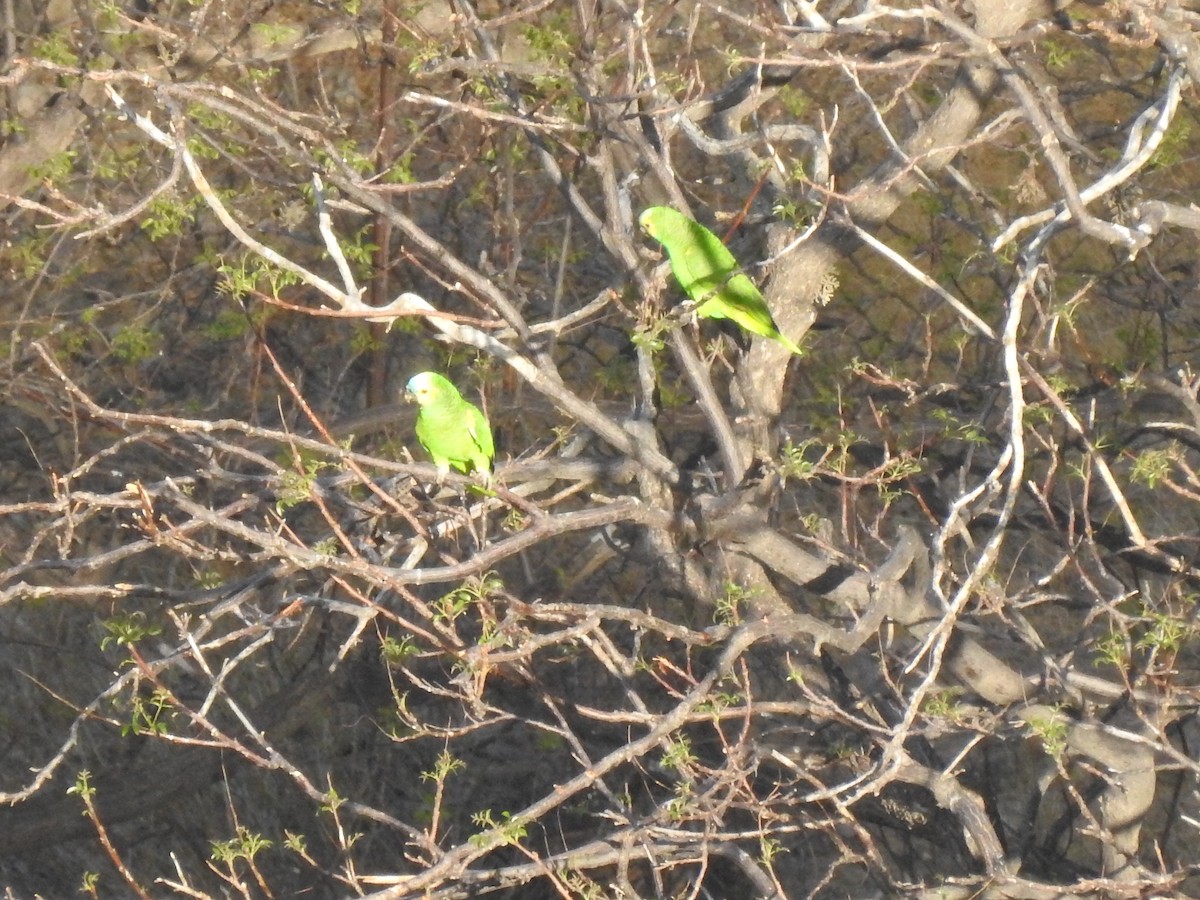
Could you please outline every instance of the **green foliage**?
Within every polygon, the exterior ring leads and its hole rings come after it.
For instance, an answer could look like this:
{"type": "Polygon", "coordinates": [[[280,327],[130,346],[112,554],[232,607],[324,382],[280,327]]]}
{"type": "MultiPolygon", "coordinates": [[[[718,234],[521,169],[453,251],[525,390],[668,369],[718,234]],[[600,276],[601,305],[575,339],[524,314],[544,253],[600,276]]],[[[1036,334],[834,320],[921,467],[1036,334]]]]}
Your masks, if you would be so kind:
{"type": "Polygon", "coordinates": [[[529,45],[531,59],[551,63],[568,60],[573,52],[572,33],[572,26],[565,13],[551,16],[547,24],[531,24],[524,27],[520,33],[529,45]]]}
{"type": "Polygon", "coordinates": [[[281,516],[288,510],[309,500],[320,472],[324,470],[337,468],[334,464],[323,458],[301,452],[298,456],[293,458],[292,464],[281,475],[275,507],[276,512],[281,516]]]}
{"type": "Polygon", "coordinates": [[[1135,455],[1133,464],[1130,470],[1130,478],[1135,482],[1141,483],[1152,489],[1156,488],[1162,480],[1170,474],[1178,453],[1173,449],[1146,449],[1135,455]]]}
{"type": "Polygon", "coordinates": [[[741,49],[733,46],[728,46],[721,52],[726,64],[726,76],[733,77],[737,72],[737,70],[746,65],[746,59],[741,49]]]}
{"type": "Polygon", "coordinates": [[[66,179],[72,174],[78,154],[76,150],[66,149],[44,159],[37,164],[29,167],[27,171],[31,179],[35,181],[53,184],[60,183],[66,179]]]}
{"type": "Polygon", "coordinates": [[[1149,613],[1149,629],[1138,639],[1137,648],[1158,652],[1177,653],[1182,649],[1185,640],[1193,633],[1193,627],[1182,618],[1166,613],[1149,613]]]}
{"type": "Polygon", "coordinates": [[[289,831],[285,831],[285,839],[282,845],[287,849],[302,855],[307,854],[307,845],[305,835],[289,831]]]}
{"type": "Polygon", "coordinates": [[[408,64],[408,71],[410,75],[418,75],[428,67],[446,56],[448,51],[435,41],[430,41],[419,46],[414,52],[408,64]]]}
{"type": "Polygon", "coordinates": [[[425,781],[444,782],[451,775],[466,768],[466,763],[461,759],[455,757],[447,750],[442,750],[432,769],[422,772],[420,778],[425,781]]]}
{"type": "Polygon", "coordinates": [[[515,533],[521,531],[526,525],[528,521],[528,514],[514,506],[509,509],[501,523],[501,527],[508,533],[515,533]]]}
{"type": "Polygon", "coordinates": [[[845,741],[841,741],[835,743],[830,746],[831,757],[838,760],[853,762],[863,760],[865,750],[861,743],[845,741]]]}
{"type": "Polygon", "coordinates": [[[1067,41],[1050,38],[1041,42],[1040,47],[1045,52],[1045,66],[1051,70],[1063,70],[1071,67],[1079,61],[1082,55],[1078,46],[1071,46],[1067,41]]]}
{"type": "Polygon", "coordinates": [[[718,624],[729,626],[733,626],[741,622],[741,605],[754,596],[756,590],[744,588],[734,582],[726,582],[723,594],[717,598],[714,607],[714,621],[718,624]]]}
{"type": "Polygon", "coordinates": [[[484,616],[478,642],[479,646],[491,649],[499,649],[513,646],[511,635],[499,628],[499,624],[490,616],[484,616]]]}
{"type": "Polygon", "coordinates": [[[682,772],[682,771],[695,765],[696,759],[687,736],[678,735],[666,741],[666,746],[663,753],[661,763],[664,768],[682,772]]]}
{"type": "Polygon", "coordinates": [[[510,812],[503,812],[499,822],[490,810],[484,810],[473,814],[472,821],[477,825],[486,830],[469,837],[468,841],[474,847],[482,849],[498,845],[514,845],[527,836],[527,824],[518,817],[514,817],[510,812]]]}
{"type": "Polygon", "coordinates": [[[804,228],[809,222],[810,213],[808,205],[800,204],[790,198],[786,198],[775,204],[770,211],[782,221],[786,222],[796,229],[804,228]]]}
{"type": "MultiPolygon", "coordinates": [[[[630,391],[632,385],[637,384],[635,363],[628,355],[618,354],[611,357],[598,369],[594,371],[593,377],[599,389],[608,394],[625,395],[630,391]]],[[[632,339],[636,342],[638,338],[638,332],[634,332],[632,339]]],[[[660,344],[659,349],[665,345],[660,344]]]]}
{"type": "Polygon", "coordinates": [[[111,342],[112,352],[118,359],[130,364],[136,364],[151,358],[158,353],[161,342],[161,336],[156,330],[140,324],[130,324],[118,330],[111,342]]]}
{"type": "Polygon", "coordinates": [[[538,751],[547,753],[562,750],[565,745],[565,742],[562,736],[554,732],[541,730],[536,733],[534,737],[534,746],[538,751]]]}
{"type": "Polygon", "coordinates": [[[567,895],[574,900],[606,900],[610,895],[602,885],[588,877],[585,873],[571,869],[559,869],[555,874],[568,891],[567,895]]]}
{"type": "Polygon", "coordinates": [[[1097,666],[1108,664],[1120,669],[1126,669],[1132,660],[1128,638],[1125,633],[1117,631],[1111,631],[1108,635],[1096,641],[1094,645],[1097,655],[1093,664],[1097,666]]]}
{"type": "Polygon", "coordinates": [[[819,513],[814,512],[801,516],[800,521],[801,525],[808,534],[817,535],[820,533],[824,519],[819,513]]]}
{"type": "Polygon", "coordinates": [[[739,692],[720,692],[710,695],[708,700],[697,705],[696,709],[697,713],[711,714],[716,718],[724,710],[742,703],[745,697],[739,692]]]}
{"type": "Polygon", "coordinates": [[[930,413],[932,418],[943,423],[943,431],[946,437],[953,440],[982,445],[988,443],[988,436],[977,423],[960,421],[950,410],[939,408],[933,408],[930,413]]]}
{"type": "Polygon", "coordinates": [[[940,218],[948,212],[947,199],[942,195],[927,189],[919,189],[913,193],[910,199],[923,214],[930,218],[940,218]]]}
{"type": "Polygon", "coordinates": [[[787,680],[792,684],[804,684],[804,669],[792,664],[791,660],[788,660],[787,669],[787,680]]]}
{"type": "Polygon", "coordinates": [[[852,432],[842,431],[837,435],[835,444],[825,458],[828,464],[829,469],[838,474],[843,475],[848,474],[851,470],[853,458],[850,453],[850,447],[858,441],[859,437],[852,432]]]}
{"type": "Polygon", "coordinates": [[[106,634],[101,641],[101,650],[107,650],[109,646],[127,646],[132,647],[146,638],[159,635],[162,631],[161,626],[147,623],[145,614],[139,611],[118,615],[100,622],[106,634]]]}
{"type": "Polygon", "coordinates": [[[435,615],[435,621],[451,624],[471,607],[476,599],[472,592],[457,589],[444,595],[432,604],[431,608],[435,615]]]}
{"type": "Polygon", "coordinates": [[[217,342],[236,339],[244,336],[249,328],[250,322],[246,314],[240,309],[222,309],[215,318],[201,329],[201,333],[209,339],[217,342]]]}
{"type": "Polygon", "coordinates": [[[260,852],[271,847],[273,842],[243,826],[238,826],[234,837],[226,841],[211,841],[212,852],[211,857],[214,861],[229,865],[239,859],[253,861],[260,852]]]}
{"type": "Polygon", "coordinates": [[[353,355],[358,355],[383,351],[387,345],[385,341],[381,339],[375,329],[365,324],[359,323],[353,326],[350,343],[350,350],[353,355]]]}
{"type": "Polygon", "coordinates": [[[207,131],[222,133],[229,131],[233,125],[233,120],[224,112],[202,103],[192,102],[186,108],[186,117],[189,124],[207,131]]]}
{"type": "Polygon", "coordinates": [[[90,782],[90,770],[85,769],[78,772],[75,784],[66,791],[67,795],[76,795],[80,796],[86,800],[93,798],[95,794],[95,789],[90,782]]]}
{"type": "Polygon", "coordinates": [[[224,583],[224,578],[220,572],[211,570],[207,570],[197,574],[194,582],[196,587],[206,590],[212,589],[217,587],[224,583]]]}
{"type": "Polygon", "coordinates": [[[666,816],[673,822],[683,822],[694,805],[695,797],[694,790],[690,782],[681,781],[676,784],[673,796],[665,807],[666,816]]]}
{"type": "Polygon", "coordinates": [[[779,840],[763,834],[759,841],[760,851],[760,859],[764,865],[770,867],[780,852],[790,852],[782,844],[779,840]]]}
{"type": "Polygon", "coordinates": [[[678,378],[663,377],[658,380],[658,389],[661,406],[665,409],[670,409],[684,406],[691,402],[691,396],[682,380],[678,378]]]}
{"type": "Polygon", "coordinates": [[[818,461],[811,459],[809,452],[814,447],[818,448],[822,447],[821,442],[815,439],[807,439],[798,444],[793,444],[789,438],[780,451],[779,469],[781,475],[785,481],[789,480],[804,481],[816,477],[818,461]]]}
{"type": "Polygon", "coordinates": [[[116,28],[120,22],[123,11],[118,5],[116,0],[101,0],[96,4],[95,19],[96,24],[100,30],[110,30],[116,28]]]}
{"type": "Polygon", "coordinates": [[[1192,122],[1187,118],[1181,115],[1174,118],[1147,165],[1151,169],[1160,169],[1180,164],[1187,157],[1191,140],[1192,122]]]}
{"type": "Polygon", "coordinates": [[[548,100],[552,113],[571,121],[582,121],[586,110],[584,98],[577,93],[571,80],[561,75],[534,75],[528,82],[533,89],[532,100],[544,106],[548,100]]]}
{"type": "MultiPolygon", "coordinates": [[[[521,165],[528,159],[528,150],[524,142],[508,139],[498,139],[489,143],[482,154],[482,160],[490,164],[498,164],[506,162],[516,169],[520,169],[521,165]]],[[[495,187],[491,181],[484,181],[478,187],[490,190],[495,187]]],[[[482,198],[491,194],[481,194],[476,196],[473,192],[473,197],[482,198]]]]}
{"type": "Polygon", "coordinates": [[[173,708],[168,693],[165,689],[157,688],[148,699],[137,693],[132,699],[130,721],[121,727],[121,736],[140,735],[164,735],[170,732],[168,719],[173,708]]]}
{"type": "Polygon", "coordinates": [[[123,166],[123,161],[114,148],[105,146],[98,149],[91,159],[91,171],[96,178],[105,181],[113,181],[121,175],[123,166]]]}
{"type": "Polygon", "coordinates": [[[931,691],[926,697],[922,705],[923,712],[930,717],[948,720],[952,722],[958,722],[962,720],[963,709],[959,701],[966,691],[960,686],[952,686],[945,688],[931,691]]]}
{"type": "Polygon", "coordinates": [[[36,235],[24,236],[10,244],[0,242],[0,258],[20,278],[26,280],[32,279],[45,269],[50,238],[50,234],[36,235]]]}
{"type": "Polygon", "coordinates": [[[373,226],[366,226],[357,233],[353,241],[341,241],[339,246],[348,261],[368,269],[373,263],[374,254],[379,250],[377,246],[366,239],[373,231],[373,226]]]}
{"type": "MultiPolygon", "coordinates": [[[[205,161],[212,161],[220,158],[223,153],[208,139],[202,135],[190,135],[185,139],[185,144],[188,150],[195,159],[205,161]]],[[[239,145],[231,142],[226,144],[225,150],[233,155],[237,155],[236,151],[239,145]]]]}
{"type": "Polygon", "coordinates": [[[923,468],[921,461],[913,457],[895,457],[887,462],[880,473],[876,485],[880,498],[885,502],[890,502],[898,498],[902,493],[895,488],[896,483],[905,481],[919,474],[923,468]]]}
{"type": "Polygon", "coordinates": [[[409,152],[395,159],[383,175],[383,182],[394,184],[413,184],[416,180],[413,168],[415,153],[409,152]]]}
{"type": "Polygon", "coordinates": [[[301,277],[293,272],[279,267],[257,256],[245,255],[235,263],[220,262],[216,267],[220,278],[217,285],[217,293],[239,301],[256,291],[262,282],[266,282],[268,296],[278,298],[284,289],[298,283],[301,277]]]}
{"type": "Polygon", "coordinates": [[[493,571],[471,578],[457,588],[444,595],[431,605],[437,619],[449,625],[472,606],[488,598],[493,594],[503,590],[503,582],[493,571]]]}
{"type": "Polygon", "coordinates": [[[303,35],[303,31],[297,26],[279,22],[272,23],[259,21],[252,24],[250,28],[251,32],[259,38],[261,42],[273,46],[277,46],[282,44],[293,43],[303,35]]]}
{"type": "MultiPolygon", "coordinates": [[[[1120,327],[1115,330],[1115,337],[1122,343],[1127,362],[1134,367],[1154,364],[1161,354],[1161,345],[1160,332],[1152,325],[1148,326],[1135,318],[1129,326],[1120,327]]],[[[1120,370],[1123,365],[1115,365],[1112,367],[1120,370]]]]}
{"type": "Polygon", "coordinates": [[[789,84],[784,86],[778,90],[775,99],[790,115],[795,120],[802,119],[809,109],[811,104],[809,97],[798,89],[789,84]]]}
{"type": "Polygon", "coordinates": [[[996,260],[1002,266],[1006,268],[1014,264],[1017,258],[1020,246],[1019,242],[1013,241],[1006,244],[995,253],[996,260]]]}
{"type": "Polygon", "coordinates": [[[1031,428],[1046,424],[1053,421],[1055,417],[1054,408],[1047,402],[1027,404],[1023,409],[1022,419],[1025,424],[1031,428]]]}
{"type": "Polygon", "coordinates": [[[82,874],[79,892],[98,896],[97,890],[100,879],[99,873],[86,871],[82,874]]]}
{"type": "Polygon", "coordinates": [[[150,239],[156,241],[164,237],[175,237],[181,234],[184,226],[194,220],[195,209],[201,201],[197,195],[183,200],[167,191],[155,197],[145,211],[140,225],[150,239]]]}
{"type": "Polygon", "coordinates": [[[320,808],[322,812],[336,813],[346,801],[335,788],[331,785],[324,795],[324,801],[320,808]]]}
{"type": "Polygon", "coordinates": [[[79,67],[80,59],[75,49],[69,41],[69,30],[54,30],[45,36],[32,42],[30,50],[33,58],[68,67],[79,67]]]}
{"type": "Polygon", "coordinates": [[[1071,392],[1075,386],[1067,375],[1061,372],[1054,372],[1046,375],[1045,380],[1053,392],[1060,395],[1071,392]]]}
{"type": "Polygon", "coordinates": [[[1032,717],[1027,724],[1030,731],[1040,739],[1047,754],[1056,759],[1060,758],[1066,749],[1070,726],[1068,718],[1061,711],[1056,709],[1051,714],[1032,717]]]}
{"type": "MultiPolygon", "coordinates": [[[[789,182],[796,185],[805,185],[809,180],[809,176],[806,170],[802,159],[798,158],[793,160],[787,172],[786,177],[789,182]]],[[[793,214],[791,221],[797,222],[795,215],[798,210],[795,204],[789,201],[783,203],[777,204],[775,208],[780,210],[789,209],[793,214]]]]}
{"type": "Polygon", "coordinates": [[[412,636],[406,635],[399,640],[387,634],[382,640],[380,647],[380,654],[386,665],[390,668],[397,668],[402,666],[410,659],[420,654],[420,650],[412,636]]]}
{"type": "Polygon", "coordinates": [[[336,556],[343,545],[336,536],[331,535],[311,545],[314,552],[324,556],[336,556]]]}
{"type": "Polygon", "coordinates": [[[314,150],[314,156],[328,171],[336,171],[341,165],[359,175],[373,174],[374,164],[370,156],[361,151],[355,139],[348,137],[336,142],[333,154],[319,147],[314,150]]]}

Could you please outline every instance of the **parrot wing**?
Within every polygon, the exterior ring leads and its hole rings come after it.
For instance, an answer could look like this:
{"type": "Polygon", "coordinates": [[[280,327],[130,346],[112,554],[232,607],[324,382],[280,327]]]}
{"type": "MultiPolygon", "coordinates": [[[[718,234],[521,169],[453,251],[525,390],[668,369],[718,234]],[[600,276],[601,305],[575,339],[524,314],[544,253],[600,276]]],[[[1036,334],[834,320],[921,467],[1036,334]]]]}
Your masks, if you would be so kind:
{"type": "Polygon", "coordinates": [[[489,423],[481,410],[468,402],[464,401],[469,411],[469,422],[468,429],[477,451],[477,458],[485,461],[484,465],[476,464],[476,468],[485,471],[490,471],[492,462],[494,458],[494,442],[489,423]]]}

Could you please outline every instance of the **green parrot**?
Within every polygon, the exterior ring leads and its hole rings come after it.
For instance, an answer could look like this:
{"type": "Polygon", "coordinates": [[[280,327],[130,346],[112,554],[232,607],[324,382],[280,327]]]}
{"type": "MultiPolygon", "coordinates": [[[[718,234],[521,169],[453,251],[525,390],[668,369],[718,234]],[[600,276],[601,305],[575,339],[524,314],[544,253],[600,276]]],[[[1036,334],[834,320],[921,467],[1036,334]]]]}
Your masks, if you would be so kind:
{"type": "Polygon", "coordinates": [[[672,270],[680,285],[696,306],[696,315],[707,318],[723,318],[731,320],[749,332],[773,339],[795,354],[803,354],[801,348],[780,331],[761,293],[749,277],[742,272],[733,256],[716,235],[700,224],[671,208],[659,206],[647,208],[639,217],[639,225],[646,234],[663,245],[667,252],[672,270]]]}
{"type": "Polygon", "coordinates": [[[480,475],[486,485],[490,484],[494,454],[494,445],[489,423],[478,407],[463,398],[455,386],[442,375],[432,372],[423,372],[415,375],[408,381],[405,394],[420,405],[415,431],[420,443],[430,455],[437,468],[439,483],[452,467],[465,474],[474,471],[480,475]]]}

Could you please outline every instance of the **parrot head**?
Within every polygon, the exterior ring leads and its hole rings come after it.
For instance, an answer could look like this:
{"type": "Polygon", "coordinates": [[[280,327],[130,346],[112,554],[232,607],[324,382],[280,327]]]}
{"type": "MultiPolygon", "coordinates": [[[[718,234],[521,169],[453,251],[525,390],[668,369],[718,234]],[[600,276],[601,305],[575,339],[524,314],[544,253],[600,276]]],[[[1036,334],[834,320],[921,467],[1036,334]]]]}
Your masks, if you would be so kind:
{"type": "Polygon", "coordinates": [[[661,208],[655,207],[650,207],[643,211],[639,217],[638,222],[643,233],[661,243],[660,232],[658,228],[658,220],[660,217],[656,211],[661,208]]]}
{"type": "Polygon", "coordinates": [[[450,384],[443,377],[431,372],[421,372],[411,377],[406,386],[404,394],[405,398],[416,403],[422,407],[434,402],[445,393],[444,386],[450,384]]]}

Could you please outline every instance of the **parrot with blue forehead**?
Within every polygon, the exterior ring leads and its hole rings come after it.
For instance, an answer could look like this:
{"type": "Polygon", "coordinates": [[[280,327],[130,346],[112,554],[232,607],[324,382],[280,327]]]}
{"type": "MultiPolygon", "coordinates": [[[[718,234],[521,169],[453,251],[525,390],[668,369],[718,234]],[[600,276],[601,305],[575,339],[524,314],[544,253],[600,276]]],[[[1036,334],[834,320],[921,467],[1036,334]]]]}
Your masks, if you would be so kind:
{"type": "Polygon", "coordinates": [[[464,399],[453,383],[436,372],[421,372],[411,377],[406,386],[405,395],[420,406],[416,424],[416,434],[419,442],[429,454],[437,468],[439,483],[452,467],[463,474],[477,473],[487,486],[491,481],[494,445],[489,423],[478,407],[464,399]]]}

